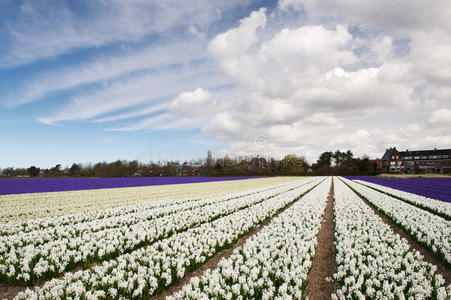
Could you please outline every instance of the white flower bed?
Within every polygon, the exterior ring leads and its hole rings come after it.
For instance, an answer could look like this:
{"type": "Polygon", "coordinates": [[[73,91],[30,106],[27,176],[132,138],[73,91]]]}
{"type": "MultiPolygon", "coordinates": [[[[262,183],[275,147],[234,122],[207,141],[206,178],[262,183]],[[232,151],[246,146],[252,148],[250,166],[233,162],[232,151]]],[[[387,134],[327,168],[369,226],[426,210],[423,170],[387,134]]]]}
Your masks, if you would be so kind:
{"type": "Polygon", "coordinates": [[[386,214],[390,218],[402,228],[406,230],[411,236],[419,242],[427,247],[446,263],[451,264],[451,222],[444,219],[429,212],[387,195],[355,182],[343,178],[343,180],[375,206],[386,214]]]}
{"type": "Polygon", "coordinates": [[[241,299],[302,299],[307,277],[310,270],[315,253],[317,242],[317,235],[320,228],[331,183],[330,177],[289,208],[274,219],[258,233],[247,240],[244,245],[235,249],[230,257],[226,259],[222,259],[214,270],[208,269],[201,278],[195,277],[178,292],[166,298],[171,300],[182,299],[241,299]]]}
{"type": "Polygon", "coordinates": [[[193,199],[208,198],[269,186],[277,185],[301,179],[298,177],[275,177],[273,178],[265,178],[212,182],[165,185],[155,186],[132,187],[120,188],[41,193],[20,194],[10,195],[0,195],[0,201],[2,208],[0,211],[0,223],[52,216],[59,216],[76,213],[147,202],[152,201],[166,199],[193,199]]]}
{"type": "MultiPolygon", "coordinates": [[[[281,188],[286,187],[293,186],[293,183],[279,185],[261,188],[238,193],[230,194],[212,198],[196,199],[185,199],[187,198],[158,200],[138,204],[115,207],[99,210],[93,210],[86,212],[53,217],[39,218],[23,221],[0,224],[0,236],[24,233],[28,233],[34,231],[41,231],[44,229],[60,228],[61,226],[70,225],[77,223],[81,223],[94,222],[90,225],[95,227],[95,222],[101,220],[108,220],[105,225],[110,225],[114,227],[115,218],[126,220],[130,218],[136,218],[136,215],[146,218],[155,218],[159,216],[155,214],[163,215],[176,211],[185,210],[191,208],[223,201],[281,188]],[[148,216],[143,215],[143,211],[148,212],[148,216]]],[[[44,207],[47,204],[43,203],[44,207]]]]}
{"type": "Polygon", "coordinates": [[[426,208],[438,214],[451,218],[451,204],[446,202],[435,199],[429,198],[419,195],[414,194],[373,183],[360,180],[355,180],[353,181],[373,188],[385,193],[390,194],[403,199],[418,206],[426,208]]]}
{"type": "Polygon", "coordinates": [[[194,201],[174,206],[165,207],[133,212],[122,216],[106,217],[91,221],[50,227],[28,232],[0,237],[0,276],[8,281],[33,282],[38,282],[43,279],[56,276],[66,270],[81,264],[88,264],[95,261],[102,261],[150,244],[175,233],[234,212],[284,192],[309,181],[304,180],[299,182],[241,197],[225,200],[220,198],[201,201],[194,201]],[[155,219],[151,216],[160,216],[155,219]]]}
{"type": "Polygon", "coordinates": [[[451,295],[451,285],[445,288],[443,276],[435,274],[436,267],[422,260],[422,255],[417,251],[410,248],[406,240],[395,233],[359,197],[340,180],[334,180],[335,214],[336,228],[335,235],[337,272],[334,277],[341,286],[333,298],[346,299],[363,299],[367,298],[378,299],[449,299],[451,295]]]}
{"type": "Polygon", "coordinates": [[[34,291],[28,290],[18,295],[16,299],[27,299],[39,297],[56,298],[67,297],[92,299],[103,297],[143,298],[153,294],[157,291],[166,287],[178,279],[183,277],[185,273],[196,268],[225,247],[232,245],[241,236],[269,217],[308,190],[309,187],[305,185],[229,215],[176,234],[168,238],[106,262],[90,270],[78,271],[74,273],[67,273],[63,279],[55,279],[45,284],[42,288],[38,288],[34,291]]]}

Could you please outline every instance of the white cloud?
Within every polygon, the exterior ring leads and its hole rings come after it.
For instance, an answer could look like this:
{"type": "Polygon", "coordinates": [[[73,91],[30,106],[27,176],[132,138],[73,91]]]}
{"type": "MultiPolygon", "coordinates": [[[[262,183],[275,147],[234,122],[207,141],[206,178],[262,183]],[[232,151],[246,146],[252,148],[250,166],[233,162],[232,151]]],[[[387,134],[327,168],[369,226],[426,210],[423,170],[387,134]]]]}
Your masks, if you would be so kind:
{"type": "Polygon", "coordinates": [[[210,120],[206,127],[205,126],[202,130],[204,133],[219,137],[223,137],[234,136],[239,135],[241,130],[243,126],[233,118],[230,113],[226,112],[220,112],[213,115],[210,120]]]}
{"type": "MultiPolygon", "coordinates": [[[[237,27],[219,35],[209,43],[209,50],[220,68],[238,83],[239,92],[236,98],[230,99],[221,115],[213,115],[203,128],[202,133],[220,138],[228,143],[223,153],[242,153],[252,150],[253,138],[257,136],[266,136],[271,143],[259,151],[279,156],[294,151],[303,151],[312,162],[320,152],[337,149],[345,150],[352,149],[357,155],[368,154],[377,158],[387,146],[430,148],[435,145],[443,145],[449,135],[441,129],[428,128],[428,112],[445,106],[450,91],[444,84],[448,79],[448,69],[451,65],[446,54],[450,38],[442,35],[440,30],[428,37],[429,43],[419,44],[423,37],[419,32],[422,19],[414,20],[417,28],[410,32],[406,24],[392,20],[392,28],[397,28],[394,37],[384,30],[390,25],[370,22],[363,23],[368,31],[373,30],[378,34],[356,34],[350,31],[346,25],[303,25],[296,28],[282,28],[271,35],[272,23],[261,15],[265,12],[261,10],[252,14],[237,27]],[[411,40],[406,53],[397,53],[396,43],[398,38],[411,40]],[[234,42],[240,39],[242,33],[251,42],[241,47],[234,42]],[[416,140],[419,133],[428,137],[421,143],[416,140]],[[432,49],[436,43],[440,46],[436,53],[432,49]]],[[[332,14],[317,3],[298,9],[307,11],[315,9],[316,18],[322,14],[327,19],[332,14]]],[[[353,26],[364,19],[344,14],[336,19],[353,26]]],[[[330,4],[337,13],[351,3],[344,1],[339,4],[330,4]]],[[[444,112],[432,114],[430,121],[445,120],[444,112]]],[[[369,9],[358,16],[373,14],[369,9]]],[[[408,10],[409,6],[405,2],[402,9],[408,10]]],[[[286,9],[291,5],[280,3],[286,9]]]]}
{"type": "Polygon", "coordinates": [[[262,8],[260,10],[252,12],[250,16],[240,21],[240,26],[218,35],[212,40],[208,46],[209,50],[218,61],[221,67],[229,73],[235,74],[238,68],[240,68],[240,62],[238,58],[247,52],[257,41],[256,31],[264,27],[266,23],[266,15],[265,13],[266,9],[262,8]]]}
{"type": "Polygon", "coordinates": [[[451,109],[439,109],[441,110],[434,111],[431,115],[429,119],[429,121],[433,124],[442,125],[446,125],[451,126],[451,109]]]}
{"type": "Polygon", "coordinates": [[[126,131],[149,130],[186,130],[198,128],[202,125],[199,119],[193,118],[185,118],[185,117],[169,113],[162,113],[162,114],[152,117],[146,119],[132,124],[121,127],[108,129],[110,131],[126,131]]]}
{"type": "MultiPolygon", "coordinates": [[[[382,32],[375,35],[356,35],[349,30],[347,25],[306,25],[272,31],[272,19],[267,19],[265,9],[260,9],[241,21],[238,26],[216,36],[208,45],[208,50],[221,70],[235,81],[238,91],[234,97],[217,98],[200,88],[179,94],[170,104],[167,115],[152,118],[130,126],[127,130],[166,128],[200,128],[203,134],[214,137],[228,145],[221,152],[236,155],[249,153],[280,156],[293,152],[306,155],[310,161],[314,161],[320,152],[337,149],[344,150],[351,149],[358,155],[367,154],[373,157],[379,157],[385,148],[391,146],[414,148],[442,147],[449,138],[448,132],[427,125],[444,121],[448,116],[441,110],[450,91],[441,83],[447,79],[448,58],[440,59],[446,51],[448,40],[439,41],[445,50],[428,57],[428,47],[418,44],[422,36],[416,31],[405,37],[410,38],[409,51],[401,55],[396,52],[396,37],[382,32]],[[436,68],[439,61],[444,63],[443,71],[433,76],[428,72],[436,68]],[[269,142],[263,147],[256,147],[255,137],[264,137],[269,142]],[[428,137],[419,142],[416,138],[420,132],[428,137]],[[200,109],[214,103],[210,109],[200,109]]],[[[430,36],[431,41],[437,40],[437,36],[430,36]]]]}
{"type": "Polygon", "coordinates": [[[76,97],[67,104],[63,105],[53,116],[39,118],[39,121],[46,124],[53,124],[57,122],[72,120],[84,120],[96,117],[119,110],[155,102],[160,99],[169,98],[185,90],[189,89],[194,85],[201,85],[210,87],[214,87],[222,85],[228,82],[222,77],[212,73],[211,67],[208,63],[204,63],[190,68],[185,67],[174,70],[169,70],[130,77],[124,80],[118,80],[106,85],[102,88],[91,93],[87,93],[76,97]]]}
{"type": "MultiPolygon", "coordinates": [[[[156,130],[185,130],[197,128],[198,129],[202,128],[210,119],[214,115],[214,122],[223,126],[230,127],[225,123],[229,121],[226,115],[222,115],[220,106],[216,105],[216,101],[214,100],[211,92],[201,87],[190,91],[179,93],[176,97],[169,101],[164,103],[165,108],[165,112],[159,114],[135,123],[121,127],[110,129],[108,130],[119,131],[156,130]]],[[[214,93],[217,97],[221,93],[214,93]]],[[[154,108],[159,106],[151,106],[150,109],[154,108]]],[[[221,133],[217,132],[218,136],[221,133]]],[[[135,114],[139,112],[138,110],[135,114]]]]}
{"type": "Polygon", "coordinates": [[[75,11],[63,1],[38,1],[24,0],[13,17],[3,20],[6,24],[5,29],[9,36],[10,42],[5,52],[0,57],[0,65],[4,67],[11,67],[53,57],[71,52],[78,49],[100,47],[116,42],[135,42],[140,41],[152,34],[162,34],[175,28],[188,26],[207,27],[212,22],[221,18],[217,13],[217,9],[227,10],[237,6],[247,4],[240,1],[224,1],[194,0],[188,5],[180,5],[179,1],[153,1],[141,0],[133,1],[111,0],[99,0],[87,1],[79,3],[89,14],[75,11]]]}
{"type": "Polygon", "coordinates": [[[107,81],[139,71],[160,71],[181,64],[188,64],[194,61],[206,58],[206,51],[203,50],[202,41],[186,41],[170,43],[165,45],[151,45],[135,51],[126,51],[115,55],[98,57],[76,65],[43,72],[38,74],[32,78],[23,80],[18,88],[11,90],[7,96],[2,99],[5,104],[9,106],[15,106],[39,100],[54,92],[68,90],[85,85],[107,81]]]}
{"type": "Polygon", "coordinates": [[[199,31],[199,30],[195,25],[191,24],[188,27],[189,32],[194,35],[199,37],[203,38],[205,37],[205,33],[199,31]]]}
{"type": "MultiPolygon", "coordinates": [[[[222,144],[227,144],[222,153],[243,154],[249,153],[282,156],[288,153],[304,154],[312,163],[322,151],[351,149],[358,155],[366,154],[379,158],[386,147],[411,148],[450,147],[449,121],[451,117],[449,108],[451,71],[451,5],[449,1],[438,1],[432,5],[427,1],[374,1],[328,0],[324,1],[282,0],[277,11],[267,16],[264,8],[255,11],[239,22],[237,26],[215,36],[208,44],[203,38],[204,29],[191,9],[186,14],[190,16],[181,27],[193,38],[202,41],[201,50],[187,41],[187,51],[178,51],[182,44],[178,42],[137,52],[130,52],[124,57],[104,58],[98,62],[92,61],[71,69],[47,72],[40,78],[25,83],[30,85],[14,95],[31,102],[52,92],[94,83],[102,86],[72,98],[54,114],[39,120],[49,124],[69,120],[80,120],[96,118],[98,122],[109,122],[153,114],[145,119],[111,129],[120,131],[200,129],[203,134],[214,138],[222,144]],[[234,92],[225,93],[215,92],[215,87],[230,83],[234,92]],[[284,27],[285,17],[297,14],[300,20],[284,27]],[[255,137],[264,137],[269,142],[263,147],[256,147],[255,137]],[[206,53],[212,57],[195,63],[198,58],[204,59],[206,53]],[[171,62],[182,65],[172,69],[171,62]]],[[[171,4],[161,3],[163,11],[171,11],[171,4]]],[[[214,11],[214,16],[206,13],[210,18],[218,18],[216,11],[209,6],[208,12],[214,11]]],[[[175,16],[185,16],[185,12],[176,11],[175,16]]],[[[140,34],[140,25],[136,25],[136,37],[140,34]]],[[[170,16],[168,23],[176,23],[170,16]]]]}
{"type": "Polygon", "coordinates": [[[200,87],[192,91],[180,93],[177,97],[170,102],[168,106],[168,111],[175,114],[182,116],[191,117],[202,116],[204,111],[211,111],[211,107],[214,103],[211,98],[210,92],[200,87]]]}
{"type": "Polygon", "coordinates": [[[151,105],[141,109],[125,113],[97,119],[92,121],[94,122],[99,123],[109,122],[133,118],[150,114],[159,112],[167,109],[167,104],[165,103],[159,103],[161,104],[157,104],[151,105]]]}
{"type": "Polygon", "coordinates": [[[389,32],[397,31],[402,32],[416,30],[425,30],[436,29],[442,27],[450,29],[451,25],[449,21],[451,18],[451,3],[446,0],[440,0],[434,1],[433,6],[429,0],[418,0],[414,1],[406,0],[399,0],[395,2],[388,0],[380,0],[378,1],[368,0],[279,0],[279,8],[284,11],[290,9],[301,10],[306,11],[308,16],[319,21],[326,21],[328,16],[340,20],[344,20],[351,24],[356,24],[377,29],[385,29],[389,32]]]}

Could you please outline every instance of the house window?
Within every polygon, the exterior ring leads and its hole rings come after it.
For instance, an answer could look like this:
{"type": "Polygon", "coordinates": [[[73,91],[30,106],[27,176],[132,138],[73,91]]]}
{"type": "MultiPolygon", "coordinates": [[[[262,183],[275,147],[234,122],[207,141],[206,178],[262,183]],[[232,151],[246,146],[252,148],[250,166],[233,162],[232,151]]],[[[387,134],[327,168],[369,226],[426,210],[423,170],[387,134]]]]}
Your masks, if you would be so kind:
{"type": "Polygon", "coordinates": [[[420,156],[415,156],[414,159],[420,159],[420,156]]]}
{"type": "Polygon", "coordinates": [[[411,156],[406,156],[405,155],[404,160],[412,160],[413,157],[411,156]]]}
{"type": "Polygon", "coordinates": [[[394,166],[392,165],[395,165],[396,162],[395,161],[391,161],[390,164],[390,165],[394,166]]]}
{"type": "Polygon", "coordinates": [[[395,159],[395,156],[392,156],[392,159],[395,159]]]}
{"type": "Polygon", "coordinates": [[[448,158],[448,155],[442,155],[442,158],[446,158],[444,159],[448,158]]]}
{"type": "Polygon", "coordinates": [[[421,156],[421,159],[427,159],[427,156],[421,156]]]}

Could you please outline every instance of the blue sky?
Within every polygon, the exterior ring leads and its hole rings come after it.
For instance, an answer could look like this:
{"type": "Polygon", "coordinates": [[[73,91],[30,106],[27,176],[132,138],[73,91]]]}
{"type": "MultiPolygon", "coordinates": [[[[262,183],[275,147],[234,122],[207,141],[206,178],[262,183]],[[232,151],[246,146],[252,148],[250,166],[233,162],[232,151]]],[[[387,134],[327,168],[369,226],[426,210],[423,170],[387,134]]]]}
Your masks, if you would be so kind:
{"type": "Polygon", "coordinates": [[[118,159],[160,160],[171,159],[184,160],[201,157],[210,149],[218,156],[226,154],[233,156],[251,154],[282,156],[289,153],[304,155],[312,163],[322,151],[351,149],[358,155],[379,156],[386,147],[411,148],[451,147],[451,91],[450,26],[451,10],[449,1],[438,1],[433,7],[426,1],[417,1],[414,6],[408,1],[399,1],[395,7],[389,1],[349,0],[327,1],[282,0],[278,1],[190,1],[189,5],[180,1],[129,1],[111,0],[61,1],[5,0],[0,3],[0,167],[50,167],[58,163],[110,161],[118,159]]]}

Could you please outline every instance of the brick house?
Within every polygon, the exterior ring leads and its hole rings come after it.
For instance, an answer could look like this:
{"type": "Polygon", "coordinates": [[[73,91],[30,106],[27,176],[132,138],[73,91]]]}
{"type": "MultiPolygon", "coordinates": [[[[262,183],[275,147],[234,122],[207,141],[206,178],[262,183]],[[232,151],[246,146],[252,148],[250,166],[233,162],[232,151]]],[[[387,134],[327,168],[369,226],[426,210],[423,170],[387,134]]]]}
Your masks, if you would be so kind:
{"type": "Polygon", "coordinates": [[[399,153],[402,155],[403,159],[404,172],[409,173],[416,173],[420,172],[433,173],[451,173],[451,149],[434,149],[432,150],[421,150],[411,151],[407,150],[399,153]]]}
{"type": "Polygon", "coordinates": [[[395,172],[401,172],[402,170],[402,166],[403,160],[401,155],[395,147],[392,148],[386,149],[386,151],[381,159],[382,161],[382,168],[384,171],[395,172]]]}
{"type": "Polygon", "coordinates": [[[377,167],[381,170],[391,172],[416,173],[420,172],[433,173],[451,173],[451,149],[442,149],[406,151],[399,151],[394,147],[386,150],[377,167]]]}

